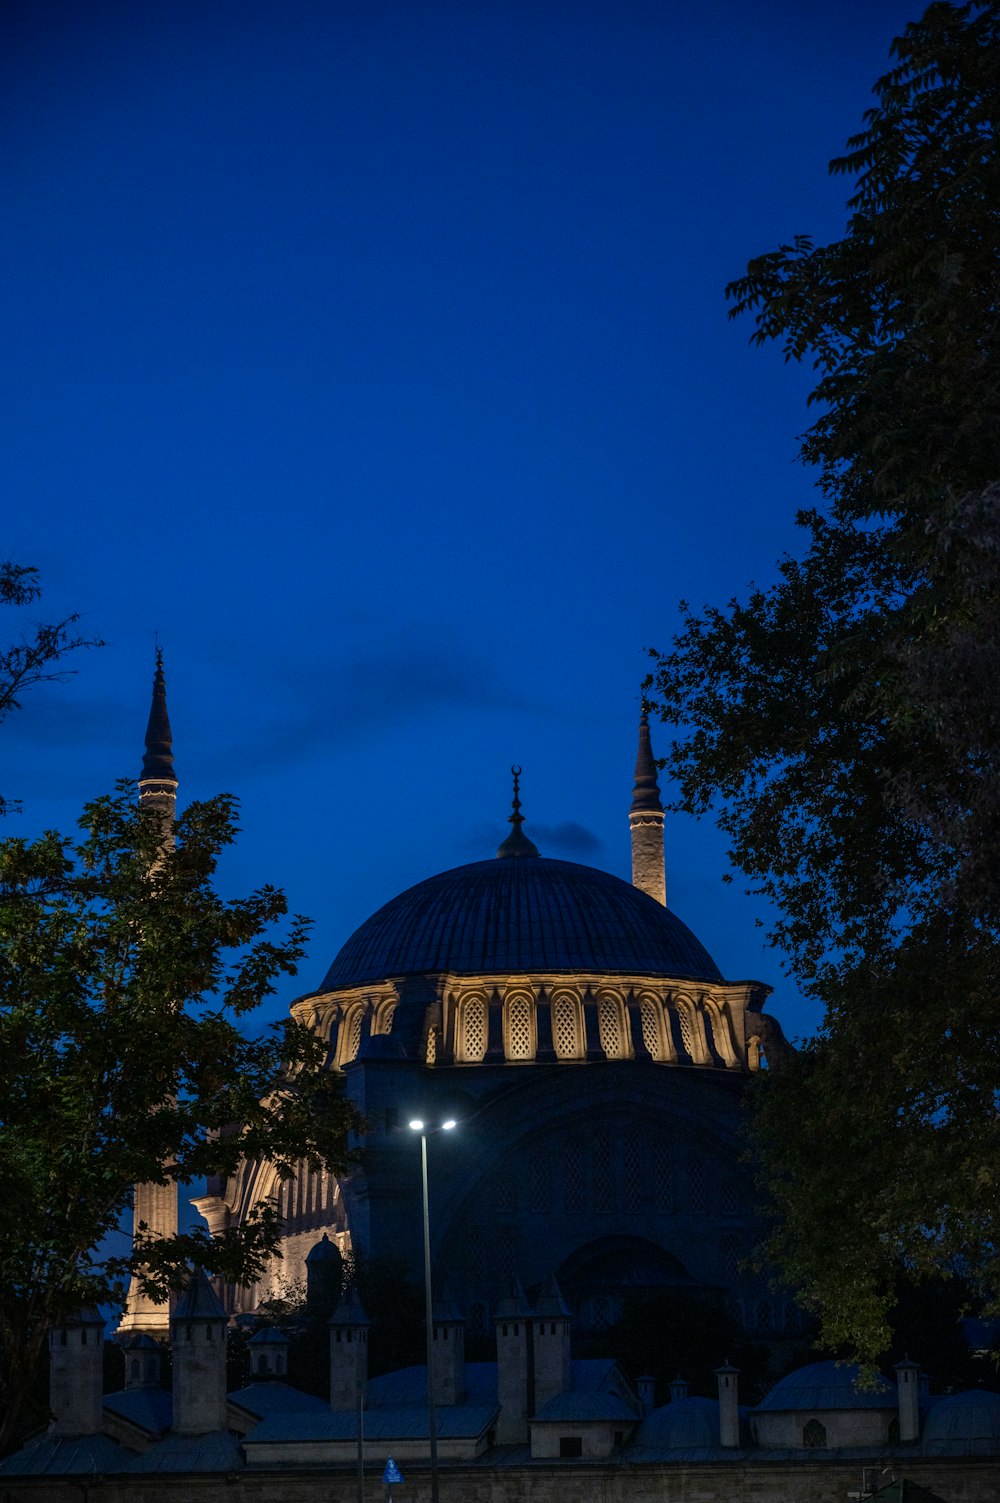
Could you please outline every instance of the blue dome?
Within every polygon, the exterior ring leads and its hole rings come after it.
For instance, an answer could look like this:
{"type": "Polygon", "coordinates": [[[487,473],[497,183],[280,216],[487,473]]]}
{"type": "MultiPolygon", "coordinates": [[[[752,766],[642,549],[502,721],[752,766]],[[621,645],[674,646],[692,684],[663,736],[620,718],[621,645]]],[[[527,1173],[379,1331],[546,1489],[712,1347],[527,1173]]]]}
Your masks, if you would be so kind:
{"type": "Polygon", "coordinates": [[[340,951],[319,989],[325,991],[397,977],[444,972],[471,974],[577,971],[604,974],[624,973],[708,981],[721,981],[721,973],[702,945],[679,919],[648,895],[615,876],[587,866],[541,857],[480,861],[428,878],[392,900],[361,925],[340,951]]]}
{"type": "Polygon", "coordinates": [[[828,1360],[810,1364],[795,1370],[780,1380],[757,1407],[756,1412],[769,1412],[877,1409],[895,1408],[898,1401],[896,1388],[881,1375],[876,1376],[878,1386],[874,1391],[857,1387],[860,1374],[857,1366],[828,1360]]]}
{"type": "Polygon", "coordinates": [[[1000,1440],[1000,1395],[990,1391],[971,1390],[934,1399],[925,1423],[923,1436],[925,1444],[987,1441],[994,1444],[1000,1440]]]}
{"type": "Polygon", "coordinates": [[[660,1449],[682,1449],[720,1446],[720,1416],[718,1400],[701,1397],[689,1397],[673,1401],[651,1412],[642,1422],[635,1438],[636,1446],[660,1449]]]}

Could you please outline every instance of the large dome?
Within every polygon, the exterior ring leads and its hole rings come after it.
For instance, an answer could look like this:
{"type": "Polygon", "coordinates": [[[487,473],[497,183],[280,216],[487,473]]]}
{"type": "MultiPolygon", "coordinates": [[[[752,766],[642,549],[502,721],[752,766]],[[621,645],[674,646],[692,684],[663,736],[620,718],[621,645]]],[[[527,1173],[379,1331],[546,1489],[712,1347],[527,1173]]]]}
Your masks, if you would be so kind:
{"type": "Polygon", "coordinates": [[[721,981],[721,973],[701,943],[677,917],[645,893],[614,876],[591,867],[533,855],[522,859],[492,859],[459,867],[422,881],[382,907],[351,936],[335,959],[319,990],[324,991],[412,975],[447,972],[469,975],[579,971],[600,974],[633,974],[708,981],[721,981]]]}

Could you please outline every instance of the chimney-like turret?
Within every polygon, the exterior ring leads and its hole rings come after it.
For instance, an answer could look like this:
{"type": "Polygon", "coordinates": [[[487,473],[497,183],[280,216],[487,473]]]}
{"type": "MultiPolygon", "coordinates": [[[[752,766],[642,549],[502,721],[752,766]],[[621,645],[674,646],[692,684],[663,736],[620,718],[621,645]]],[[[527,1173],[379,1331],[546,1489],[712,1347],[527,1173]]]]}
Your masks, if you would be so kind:
{"type": "Polygon", "coordinates": [[[227,1317],[223,1306],[204,1273],[199,1271],[191,1280],[176,1307],[170,1324],[173,1379],[173,1431],[180,1435],[196,1435],[227,1429],[226,1352],[227,1317]]]}
{"type": "Polygon", "coordinates": [[[280,1330],[273,1327],[267,1327],[257,1332],[247,1343],[251,1366],[251,1377],[254,1382],[259,1382],[285,1378],[287,1374],[287,1358],[290,1339],[280,1330]]]}
{"type": "Polygon", "coordinates": [[[528,1414],[534,1409],[530,1369],[530,1326],[533,1312],[519,1280],[515,1277],[512,1281],[506,1297],[498,1303],[494,1317],[496,1331],[498,1396],[500,1411],[497,1427],[497,1441],[501,1444],[518,1444],[528,1440],[528,1414]]]}
{"type": "Polygon", "coordinates": [[[571,1319],[556,1280],[552,1274],[543,1286],[535,1302],[532,1321],[533,1364],[534,1374],[534,1413],[551,1399],[570,1390],[572,1385],[570,1344],[571,1332],[571,1319]]]}
{"type": "Polygon", "coordinates": [[[103,1338],[104,1320],[96,1310],[88,1309],[64,1321],[49,1332],[50,1378],[50,1406],[53,1413],[52,1434],[57,1437],[95,1435],[101,1431],[103,1402],[103,1338]]]}
{"type": "Polygon", "coordinates": [[[659,791],[656,766],[652,751],[647,713],[644,707],[640,718],[639,737],[632,805],[629,816],[632,854],[632,884],[662,904],[666,904],[664,853],[664,815],[659,791]]]}
{"type": "Polygon", "coordinates": [[[905,1444],[916,1442],[919,1438],[920,1369],[918,1364],[905,1358],[894,1367],[897,1380],[900,1443],[905,1444]]]}
{"type": "Polygon", "coordinates": [[[352,1284],[345,1293],[329,1322],[330,1336],[330,1405],[332,1410],[355,1412],[363,1402],[367,1383],[369,1321],[355,1288],[352,1284]]]}
{"type": "Polygon", "coordinates": [[[450,1300],[443,1298],[438,1301],[433,1313],[432,1339],[433,1388],[436,1406],[454,1406],[465,1402],[464,1322],[457,1308],[450,1300]]]}
{"type": "Polygon", "coordinates": [[[740,1428],[738,1386],[739,1370],[728,1363],[715,1370],[718,1384],[720,1435],[720,1445],[725,1448],[738,1448],[740,1443],[740,1428]]]}

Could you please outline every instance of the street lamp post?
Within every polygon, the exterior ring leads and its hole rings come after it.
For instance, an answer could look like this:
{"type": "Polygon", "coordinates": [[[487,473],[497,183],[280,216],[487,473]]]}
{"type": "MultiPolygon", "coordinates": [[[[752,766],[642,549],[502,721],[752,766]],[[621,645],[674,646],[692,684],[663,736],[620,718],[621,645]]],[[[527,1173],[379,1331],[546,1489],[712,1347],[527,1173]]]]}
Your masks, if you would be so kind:
{"type": "Polygon", "coordinates": [[[440,1131],[449,1131],[457,1125],[452,1118],[428,1129],[422,1119],[413,1119],[408,1124],[410,1129],[420,1134],[424,1265],[428,1418],[431,1492],[431,1503],[438,1503],[437,1437],[433,1369],[433,1316],[428,1181],[427,1136],[440,1131]]]}

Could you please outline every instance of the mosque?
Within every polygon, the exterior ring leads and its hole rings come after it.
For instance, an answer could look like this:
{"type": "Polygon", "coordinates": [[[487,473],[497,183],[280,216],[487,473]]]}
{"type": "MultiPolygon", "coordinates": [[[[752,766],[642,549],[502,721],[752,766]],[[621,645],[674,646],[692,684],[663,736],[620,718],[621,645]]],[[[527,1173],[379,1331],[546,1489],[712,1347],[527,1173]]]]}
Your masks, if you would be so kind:
{"type": "MultiPolygon", "coordinates": [[[[909,1359],[866,1389],[850,1367],[816,1362],[782,1377],[753,1409],[741,1402],[739,1372],[727,1363],[716,1371],[717,1397],[692,1396],[679,1378],[657,1404],[651,1382],[604,1358],[579,1359],[571,1343],[615,1323],[629,1295],[669,1290],[717,1304],[779,1362],[800,1326],[794,1302],[777,1296],[745,1262],[760,1234],[740,1139],[746,1081],[789,1047],[764,1005],[770,989],[755,980],[726,980],[697,938],[666,906],[662,808],[646,715],[641,716],[630,816],[633,882],[541,854],[526,831],[516,768],[509,834],[494,856],[429,878],[387,903],[346,941],[317,989],[291,1004],[294,1015],[319,1033],[367,1125],[359,1166],[339,1180],[307,1169],[281,1183],[267,1164],[247,1161],[230,1181],[210,1184],[195,1203],[213,1231],[238,1223],[263,1198],[276,1202],[284,1220],[283,1254],[255,1289],[214,1288],[199,1274],[171,1308],[152,1305],[133,1287],[117,1335],[125,1350],[125,1388],[103,1393],[102,1315],[86,1310],[49,1335],[51,1428],[0,1463],[1,1503],[210,1501],[224,1491],[232,1503],[345,1503],[397,1492],[398,1503],[544,1503],[597,1492],[616,1503],[787,1502],[990,1503],[1000,1495],[1000,1395],[980,1391],[932,1397],[909,1359]],[[433,1307],[427,1365],[369,1376],[366,1314],[349,1286],[329,1323],[329,1401],[289,1385],[286,1334],[257,1321],[248,1386],[226,1392],[226,1329],[289,1281],[315,1277],[348,1252],[402,1257],[415,1281],[423,1276],[419,1120],[429,1148],[433,1307]],[[466,1337],[495,1334],[495,1361],[466,1361],[466,1337]],[[172,1351],[172,1391],[159,1383],[164,1343],[172,1351]]],[[[142,802],[172,817],[177,788],[162,666],[158,661],[140,786],[142,802]]],[[[136,1187],[136,1217],[162,1233],[177,1228],[176,1198],[159,1186],[136,1187]]]]}
{"type": "MultiPolygon", "coordinates": [[[[257,1289],[224,1291],[229,1314],[248,1313],[263,1298],[305,1278],[305,1258],[324,1235],[343,1253],[402,1256],[414,1278],[422,1278],[419,1144],[408,1123],[455,1121],[455,1132],[434,1134],[429,1144],[434,1280],[460,1310],[470,1335],[490,1331],[495,1304],[516,1276],[529,1291],[556,1276],[579,1332],[594,1332],[617,1321],[626,1294],[668,1288],[716,1301],[756,1339],[774,1343],[797,1330],[798,1311],[745,1266],[759,1233],[741,1139],[741,1101],[747,1077],[783,1046],[780,1028],[762,1009],[770,989],[756,980],[725,980],[701,942],[665,904],[664,817],[646,714],[642,714],[630,812],[632,885],[604,871],[541,855],[525,828],[516,768],[509,834],[493,857],[435,875],[388,902],[347,939],[317,989],[292,1004],[293,1016],[319,1033],[368,1127],[359,1168],[342,1180],[303,1165],[294,1179],[281,1182],[269,1164],[250,1161],[227,1183],[211,1183],[195,1204],[213,1232],[239,1223],[259,1201],[275,1201],[285,1222],[282,1257],[257,1289]]],[[[172,817],[177,786],[162,664],[158,663],[139,789],[143,802],[172,817]]],[[[136,1216],[162,1232],[177,1226],[171,1187],[139,1186],[136,1216]]],[[[165,1335],[170,1313],[132,1289],[121,1330],[165,1335]]]]}

